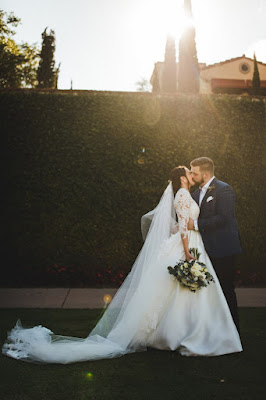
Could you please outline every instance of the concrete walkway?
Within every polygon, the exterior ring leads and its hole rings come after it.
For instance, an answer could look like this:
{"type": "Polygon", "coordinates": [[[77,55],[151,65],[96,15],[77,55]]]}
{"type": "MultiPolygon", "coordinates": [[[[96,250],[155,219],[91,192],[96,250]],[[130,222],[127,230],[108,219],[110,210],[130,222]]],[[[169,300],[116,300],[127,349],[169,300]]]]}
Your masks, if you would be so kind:
{"type": "MultiPolygon", "coordinates": [[[[83,289],[75,288],[24,288],[20,289],[16,288],[0,288],[0,308],[62,308],[66,309],[75,308],[86,308],[91,309],[103,307],[105,303],[103,297],[108,294],[113,297],[118,289],[112,288],[101,289],[87,288],[83,289]]],[[[236,291],[238,303],[238,307],[266,307],[266,288],[237,288],[236,291]]]]}

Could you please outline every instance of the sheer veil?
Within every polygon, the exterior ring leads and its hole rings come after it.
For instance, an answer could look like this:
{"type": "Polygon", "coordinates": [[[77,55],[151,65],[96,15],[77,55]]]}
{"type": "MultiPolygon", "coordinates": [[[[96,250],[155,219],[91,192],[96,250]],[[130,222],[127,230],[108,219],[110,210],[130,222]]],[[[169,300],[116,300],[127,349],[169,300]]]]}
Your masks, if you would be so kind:
{"type": "Polygon", "coordinates": [[[132,340],[138,331],[148,310],[153,294],[160,282],[160,276],[158,272],[158,257],[163,242],[170,237],[175,220],[175,214],[173,202],[174,198],[172,183],[170,182],[164,192],[157,206],[141,218],[141,225],[142,233],[145,241],[134,263],[130,272],[119,289],[100,320],[86,338],[69,337],[55,334],[50,330],[40,325],[32,328],[23,328],[19,319],[14,328],[9,332],[7,340],[4,344],[2,350],[3,354],[18,359],[31,362],[46,363],[65,363],[116,357],[132,352],[146,350],[145,343],[139,343],[132,340]],[[152,275],[152,284],[149,283],[152,275]]]}
{"type": "Polygon", "coordinates": [[[125,313],[137,290],[141,287],[144,282],[144,277],[150,273],[150,269],[154,267],[158,254],[161,245],[166,239],[170,237],[172,226],[175,221],[174,217],[175,213],[173,203],[173,191],[171,182],[167,187],[155,209],[142,216],[141,221],[141,226],[143,237],[145,241],[143,246],[139,254],[132,267],[131,271],[116,294],[102,318],[93,330],[90,335],[97,334],[106,337],[117,325],[122,320],[125,313]]]}

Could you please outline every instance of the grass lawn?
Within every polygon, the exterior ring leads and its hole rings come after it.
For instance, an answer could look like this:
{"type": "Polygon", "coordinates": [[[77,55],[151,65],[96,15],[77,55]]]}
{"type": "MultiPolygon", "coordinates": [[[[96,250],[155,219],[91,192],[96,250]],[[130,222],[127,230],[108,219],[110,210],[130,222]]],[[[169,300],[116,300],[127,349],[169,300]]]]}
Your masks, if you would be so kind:
{"type": "MultiPolygon", "coordinates": [[[[56,364],[43,365],[17,361],[1,355],[0,360],[0,398],[4,400],[84,400],[110,400],[170,399],[179,400],[202,399],[206,400],[219,399],[225,400],[230,399],[239,400],[266,399],[265,391],[266,377],[265,373],[266,347],[265,339],[266,321],[266,308],[240,308],[241,336],[244,349],[244,353],[213,357],[182,357],[176,352],[155,350],[127,355],[120,358],[85,362],[66,365],[56,364]],[[93,374],[90,378],[87,373],[93,374]]],[[[36,309],[1,309],[0,313],[1,343],[5,340],[7,330],[11,329],[19,317],[25,326],[43,325],[51,329],[54,333],[73,336],[86,337],[101,313],[101,310],[36,309]]]]}

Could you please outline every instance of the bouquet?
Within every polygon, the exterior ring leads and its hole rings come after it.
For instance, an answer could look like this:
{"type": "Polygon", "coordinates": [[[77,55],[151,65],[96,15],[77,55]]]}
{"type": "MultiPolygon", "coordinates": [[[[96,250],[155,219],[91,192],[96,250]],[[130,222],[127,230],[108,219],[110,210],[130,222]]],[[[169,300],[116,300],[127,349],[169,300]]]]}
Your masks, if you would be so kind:
{"type": "Polygon", "coordinates": [[[214,283],[214,278],[208,271],[205,264],[199,261],[200,254],[197,249],[193,248],[189,249],[189,251],[197,260],[185,261],[179,261],[174,267],[168,266],[168,270],[171,275],[183,286],[189,289],[190,291],[195,292],[203,287],[205,287],[213,281],[214,283]]]}

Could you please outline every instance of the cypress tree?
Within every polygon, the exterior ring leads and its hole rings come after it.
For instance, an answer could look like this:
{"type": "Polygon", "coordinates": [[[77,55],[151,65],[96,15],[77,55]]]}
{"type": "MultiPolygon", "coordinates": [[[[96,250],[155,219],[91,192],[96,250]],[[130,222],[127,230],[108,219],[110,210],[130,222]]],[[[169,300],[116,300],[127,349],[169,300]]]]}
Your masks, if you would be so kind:
{"type": "Polygon", "coordinates": [[[255,95],[259,95],[260,93],[260,78],[257,61],[255,54],[254,52],[254,68],[252,84],[252,93],[255,95]]]}
{"type": "Polygon", "coordinates": [[[160,93],[160,86],[158,72],[157,66],[155,65],[153,80],[152,85],[152,92],[156,94],[159,93],[160,93]]]}
{"type": "Polygon", "coordinates": [[[47,27],[42,34],[42,47],[40,55],[40,60],[39,67],[37,72],[38,88],[57,88],[57,83],[59,71],[59,68],[55,69],[55,62],[54,58],[55,46],[55,32],[51,29],[49,35],[46,31],[47,27]]]}
{"type": "Polygon", "coordinates": [[[172,93],[176,92],[176,52],[175,41],[173,37],[169,36],[167,38],[165,53],[165,58],[163,66],[162,81],[162,92],[165,92],[172,93]]]}
{"type": "MultiPolygon", "coordinates": [[[[180,92],[185,93],[199,93],[199,70],[197,54],[195,38],[195,29],[193,25],[191,25],[184,31],[181,37],[179,44],[179,65],[178,84],[178,88],[180,92]]],[[[191,0],[185,0],[184,5],[187,18],[192,18],[191,0]]]]}
{"type": "Polygon", "coordinates": [[[58,66],[55,70],[55,76],[54,74],[55,79],[55,84],[54,86],[56,90],[58,87],[58,81],[60,69],[61,64],[60,62],[58,66]]]}

